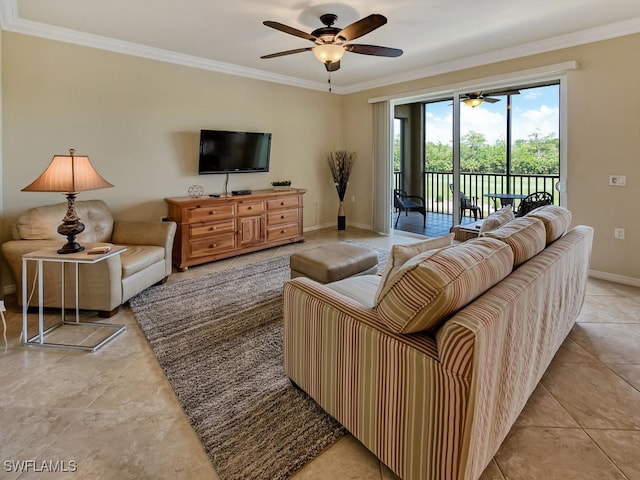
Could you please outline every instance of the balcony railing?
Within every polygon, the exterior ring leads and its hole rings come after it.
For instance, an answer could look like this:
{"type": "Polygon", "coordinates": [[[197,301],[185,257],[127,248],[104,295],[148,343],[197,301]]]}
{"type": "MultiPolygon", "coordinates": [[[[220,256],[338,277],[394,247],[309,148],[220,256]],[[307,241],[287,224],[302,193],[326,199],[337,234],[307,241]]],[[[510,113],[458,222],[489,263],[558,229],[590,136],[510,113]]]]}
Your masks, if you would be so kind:
{"type": "MultiPolygon", "coordinates": [[[[554,204],[559,204],[559,199],[554,186],[559,179],[559,175],[537,175],[478,173],[461,173],[460,178],[460,190],[476,204],[482,208],[484,217],[494,211],[496,206],[493,200],[485,196],[486,194],[507,193],[527,195],[534,192],[543,191],[549,192],[554,197],[554,204]]],[[[453,194],[450,187],[453,183],[454,175],[450,172],[426,172],[424,180],[425,190],[424,194],[427,212],[453,214],[453,194]]],[[[402,188],[403,183],[403,171],[394,171],[394,188],[402,188]]]]}

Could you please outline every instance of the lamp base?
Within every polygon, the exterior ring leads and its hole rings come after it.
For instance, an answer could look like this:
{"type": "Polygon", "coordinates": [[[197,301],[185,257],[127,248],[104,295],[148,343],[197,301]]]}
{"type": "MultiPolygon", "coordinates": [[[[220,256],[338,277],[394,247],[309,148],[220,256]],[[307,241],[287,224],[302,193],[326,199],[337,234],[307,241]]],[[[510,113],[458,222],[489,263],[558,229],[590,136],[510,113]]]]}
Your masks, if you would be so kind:
{"type": "Polygon", "coordinates": [[[86,226],[79,221],[76,222],[70,223],[65,222],[58,227],[57,232],[67,237],[67,243],[57,250],[57,253],[62,254],[68,254],[82,252],[85,248],[75,241],[75,236],[83,232],[86,226]]]}
{"type": "Polygon", "coordinates": [[[74,240],[70,240],[64,245],[59,249],[57,251],[58,254],[68,254],[77,253],[83,251],[85,248],[79,244],[74,240]]]}
{"type": "Polygon", "coordinates": [[[68,204],[67,213],[61,225],[57,229],[58,233],[67,237],[67,243],[60,248],[56,253],[63,254],[68,254],[81,252],[85,249],[75,241],[75,236],[81,233],[85,230],[84,224],[79,220],[74,207],[75,194],[71,193],[67,194],[68,204]]]}

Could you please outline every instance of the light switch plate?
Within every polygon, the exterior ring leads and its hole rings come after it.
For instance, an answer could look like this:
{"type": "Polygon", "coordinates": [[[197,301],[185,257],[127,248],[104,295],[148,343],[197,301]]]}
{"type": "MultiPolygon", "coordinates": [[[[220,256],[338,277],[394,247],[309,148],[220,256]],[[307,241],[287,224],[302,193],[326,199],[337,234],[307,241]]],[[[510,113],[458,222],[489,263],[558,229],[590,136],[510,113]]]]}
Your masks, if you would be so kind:
{"type": "Polygon", "coordinates": [[[624,187],[626,184],[626,176],[622,175],[610,175],[609,178],[609,185],[612,186],[617,186],[624,187]]]}

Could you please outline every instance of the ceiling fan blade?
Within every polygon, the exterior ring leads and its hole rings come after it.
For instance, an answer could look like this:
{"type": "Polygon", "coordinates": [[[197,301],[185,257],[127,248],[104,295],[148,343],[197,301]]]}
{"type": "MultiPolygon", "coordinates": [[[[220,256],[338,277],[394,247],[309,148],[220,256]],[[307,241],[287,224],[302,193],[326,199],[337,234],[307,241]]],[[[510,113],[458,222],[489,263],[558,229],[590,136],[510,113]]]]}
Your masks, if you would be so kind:
{"type": "Polygon", "coordinates": [[[520,91],[516,89],[511,89],[513,90],[499,90],[493,91],[483,92],[483,95],[491,96],[495,96],[510,95],[520,94],[520,91]]]}
{"type": "Polygon", "coordinates": [[[264,25],[289,34],[302,38],[315,42],[318,38],[310,34],[278,22],[272,21],[264,21],[263,23],[264,25]]]}
{"type": "Polygon", "coordinates": [[[336,36],[344,41],[349,41],[360,37],[382,26],[387,23],[387,18],[379,14],[373,14],[351,24],[340,31],[336,36]]]}
{"type": "Polygon", "coordinates": [[[328,72],[333,72],[337,71],[340,67],[340,60],[333,62],[327,62],[325,63],[325,67],[328,72]]]}
{"type": "Polygon", "coordinates": [[[500,101],[500,99],[490,97],[482,96],[484,97],[479,97],[484,101],[488,103],[495,103],[500,101]]]}
{"type": "Polygon", "coordinates": [[[300,48],[292,50],[284,51],[266,55],[259,57],[262,59],[266,59],[278,57],[293,54],[305,52],[307,51],[311,51],[314,47],[310,47],[306,48],[300,48]]]}
{"type": "Polygon", "coordinates": [[[360,54],[369,55],[388,57],[400,57],[404,52],[400,49],[372,45],[358,44],[349,44],[344,47],[347,51],[360,54]]]}

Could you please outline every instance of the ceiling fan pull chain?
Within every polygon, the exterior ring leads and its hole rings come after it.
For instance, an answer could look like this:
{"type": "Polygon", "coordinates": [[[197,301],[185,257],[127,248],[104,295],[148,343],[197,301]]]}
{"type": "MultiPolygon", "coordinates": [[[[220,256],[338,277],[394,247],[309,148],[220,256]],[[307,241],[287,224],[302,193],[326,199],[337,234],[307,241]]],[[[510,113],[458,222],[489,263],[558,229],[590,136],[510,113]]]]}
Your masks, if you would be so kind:
{"type": "Polygon", "coordinates": [[[329,70],[328,75],[328,80],[329,88],[329,92],[332,92],[331,77],[331,73],[329,70]]]}

